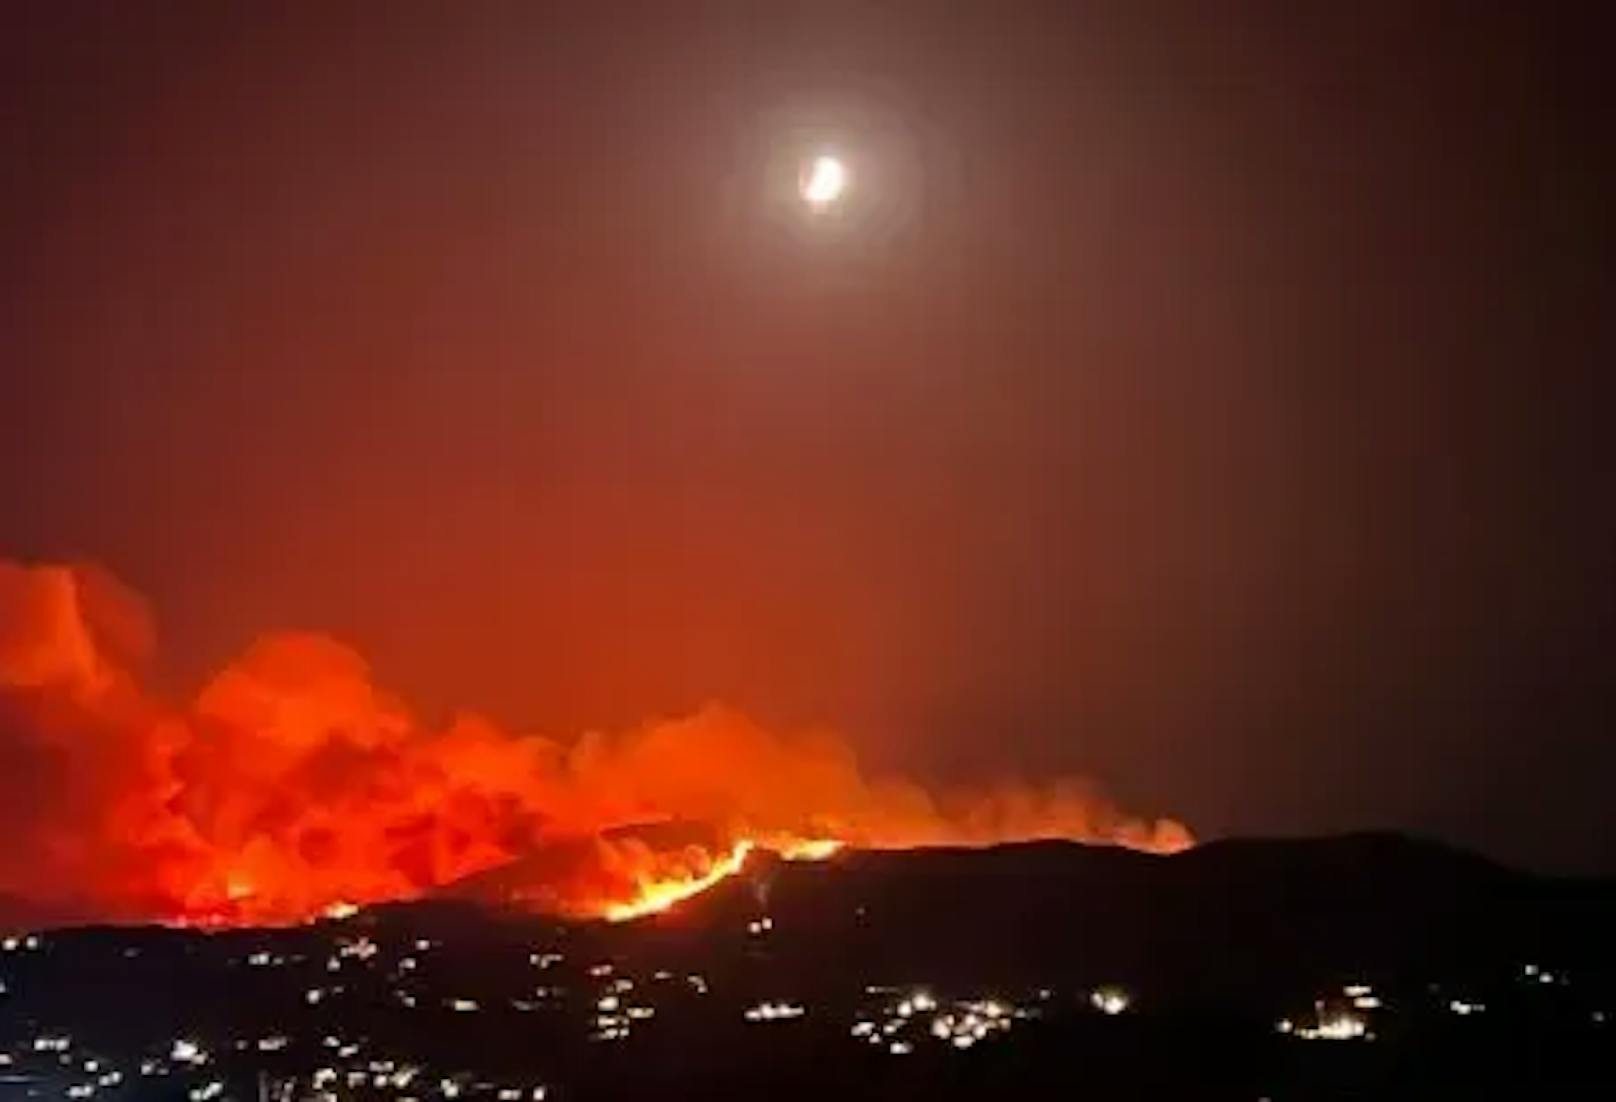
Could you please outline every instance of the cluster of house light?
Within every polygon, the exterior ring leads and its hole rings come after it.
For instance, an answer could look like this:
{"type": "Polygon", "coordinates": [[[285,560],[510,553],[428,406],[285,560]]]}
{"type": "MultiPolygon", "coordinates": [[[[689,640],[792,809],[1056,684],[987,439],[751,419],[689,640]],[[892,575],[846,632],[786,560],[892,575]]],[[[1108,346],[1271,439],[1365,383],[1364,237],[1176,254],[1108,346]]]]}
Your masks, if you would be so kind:
{"type": "MultiPolygon", "coordinates": [[[[1373,1041],[1377,1037],[1372,1027],[1372,1014],[1384,1009],[1385,1003],[1369,984],[1357,983],[1344,986],[1340,991],[1315,1000],[1312,1015],[1299,1019],[1284,1018],[1276,1024],[1279,1032],[1305,1040],[1354,1041],[1373,1041]]],[[[1569,986],[1569,978],[1562,972],[1555,972],[1533,962],[1521,966],[1519,977],[1528,986],[1569,986]]],[[[1448,1012],[1457,1017],[1472,1017],[1487,1013],[1487,1004],[1470,998],[1448,997],[1443,1005],[1448,1012]]],[[[1593,1024],[1602,1025],[1607,1017],[1605,1011],[1593,1010],[1590,1017],[1593,1024]]]]}
{"type": "MultiPolygon", "coordinates": [[[[926,1042],[964,1050],[1010,1030],[1017,1021],[1038,1016],[1054,993],[1044,988],[1025,1006],[1000,998],[938,999],[928,988],[868,987],[875,1005],[860,1012],[849,1031],[855,1039],[894,1056],[906,1056],[926,1042]]],[[[227,1088],[220,1061],[197,1037],[176,1037],[125,1073],[100,1056],[75,1047],[71,1035],[47,1031],[25,1044],[25,1056],[0,1051],[0,1069],[48,1064],[58,1084],[64,1074],[73,1081],[63,1089],[69,1099],[90,1101],[139,1079],[172,1078],[170,1096],[194,1102],[223,1102],[227,1088]]],[[[427,1098],[492,1098],[502,1102],[534,1102],[546,1098],[546,1085],[497,1083],[464,1072],[434,1073],[410,1059],[365,1052],[362,1043],[329,1034],[323,1038],[321,1066],[292,1080],[281,1079],[282,1089],[312,1088],[314,1102],[335,1102],[345,1090],[392,1091],[398,1102],[427,1098]]],[[[434,942],[418,938],[389,966],[378,942],[350,931],[334,937],[328,949],[310,957],[258,949],[235,961],[253,969],[303,966],[346,981],[349,970],[386,980],[399,1003],[412,1009],[427,998],[418,981],[434,942]]],[[[642,988],[609,961],[587,966],[586,1017],[592,1041],[623,1041],[641,1024],[657,1016],[653,993],[670,982],[702,996],[710,991],[705,976],[658,970],[642,988]]],[[[1278,1023],[1279,1032],[1303,1040],[1374,1041],[1374,1019],[1386,1006],[1370,984],[1354,982],[1315,1000],[1310,1015],[1278,1023]]],[[[803,1003],[774,998],[744,1008],[745,1021],[763,1024],[790,1022],[810,1014],[803,1003]]],[[[1132,1010],[1133,996],[1121,986],[1106,985],[1080,995],[1095,1012],[1113,1017],[1132,1010]]],[[[294,1050],[294,1039],[283,1031],[223,1043],[240,1053],[279,1053],[294,1050]]],[[[527,1011],[561,1005],[567,989],[547,982],[533,988],[532,997],[508,999],[512,1009],[527,1011]]],[[[1527,963],[1517,971],[1517,981],[1535,988],[1570,986],[1566,973],[1527,963]]],[[[427,999],[424,1004],[464,1015],[500,1007],[463,993],[427,999]]],[[[1444,997],[1439,1005],[1457,1018],[1485,1014],[1487,1005],[1469,998],[1444,997]]],[[[27,934],[0,939],[3,953],[37,952],[47,946],[41,935],[27,934]]],[[[307,987],[303,1001],[313,1007],[349,989],[341,982],[307,987]]],[[[549,972],[566,960],[560,952],[534,950],[527,959],[537,972],[549,972]]],[[[765,915],[746,923],[748,938],[763,938],[775,932],[775,922],[765,915]]],[[[1594,1010],[1593,1022],[1603,1024],[1606,1014],[1594,1010]]],[[[0,997],[9,990],[0,978],[0,997]]]]}
{"type": "Polygon", "coordinates": [[[950,1000],[942,1003],[926,987],[906,990],[879,986],[866,987],[867,994],[887,997],[871,1016],[858,1016],[850,1030],[851,1036],[864,1043],[880,1047],[892,1056],[906,1056],[913,1052],[918,1041],[924,1038],[960,1049],[967,1049],[995,1034],[1009,1030],[1014,1021],[1037,1016],[1037,1009],[994,998],[950,1000]]]}
{"type": "MultiPolygon", "coordinates": [[[[11,1052],[0,1052],[0,1065],[16,1084],[55,1082],[65,1098],[87,1102],[101,1095],[121,1096],[120,1088],[131,1084],[132,1078],[172,1080],[164,1096],[192,1102],[227,1102],[228,1083],[219,1059],[198,1037],[180,1036],[164,1043],[158,1054],[142,1057],[137,1072],[126,1073],[104,1058],[75,1047],[74,1038],[63,1031],[36,1035],[24,1047],[31,1057],[23,1067],[11,1052]],[[36,1079],[42,1061],[49,1062],[48,1080],[36,1079]],[[59,1086],[64,1076],[76,1080],[59,1086]]],[[[330,1033],[321,1042],[326,1062],[304,1075],[270,1081],[273,1098],[308,1098],[316,1102],[336,1102],[355,1089],[392,1090],[397,1102],[416,1102],[421,1098],[484,1098],[507,1102],[539,1102],[548,1095],[548,1085],[497,1083],[464,1071],[440,1076],[429,1075],[421,1065],[405,1060],[369,1057],[360,1043],[330,1033]]],[[[324,961],[324,972],[339,973],[351,964],[367,966],[380,959],[381,947],[368,937],[338,937],[324,961]]],[[[275,1031],[262,1036],[239,1038],[226,1045],[240,1053],[280,1053],[292,1048],[293,1038],[275,1031]]],[[[256,950],[237,960],[251,969],[309,964],[307,957],[256,950]]],[[[3,938],[0,949],[7,953],[37,951],[45,944],[39,934],[3,938]]],[[[308,987],[303,1001],[311,1007],[347,990],[341,985],[308,987]]],[[[464,1012],[480,1009],[476,1000],[457,997],[443,1000],[448,1009],[464,1012]]],[[[417,969],[416,956],[401,958],[394,980],[417,969]]],[[[434,947],[424,939],[413,943],[417,956],[434,947]]],[[[621,990],[630,981],[617,979],[614,984],[621,990]]],[[[139,955],[132,947],[124,955],[139,955]]]]}
{"type": "Polygon", "coordinates": [[[630,977],[619,976],[610,980],[595,1001],[592,1040],[609,1042],[625,1040],[631,1035],[634,1024],[651,1019],[655,1014],[654,1007],[641,1003],[630,1003],[626,1001],[636,985],[630,977]]]}
{"type": "Polygon", "coordinates": [[[1375,1037],[1368,1014],[1383,1008],[1383,1002],[1369,984],[1348,984],[1338,992],[1315,1000],[1311,1015],[1299,1020],[1281,1019],[1277,1026],[1279,1032],[1305,1040],[1346,1041],[1373,1041],[1375,1037]]]}
{"type": "Polygon", "coordinates": [[[1090,993],[1089,1000],[1094,1009],[1111,1016],[1119,1015],[1129,1010],[1132,1004],[1132,997],[1125,989],[1112,985],[1098,987],[1090,993]]]}
{"type": "Polygon", "coordinates": [[[806,1013],[805,1005],[784,1001],[766,1001],[747,1008],[744,1012],[744,1018],[751,1022],[767,1022],[786,1021],[803,1017],[806,1013]]]}

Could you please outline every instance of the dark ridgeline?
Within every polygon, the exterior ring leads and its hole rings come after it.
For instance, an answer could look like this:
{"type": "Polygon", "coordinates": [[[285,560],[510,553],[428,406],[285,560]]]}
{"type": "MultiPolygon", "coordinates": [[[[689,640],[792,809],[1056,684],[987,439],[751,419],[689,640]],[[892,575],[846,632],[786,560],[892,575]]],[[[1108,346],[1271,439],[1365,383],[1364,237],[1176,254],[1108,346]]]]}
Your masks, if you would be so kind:
{"type": "Polygon", "coordinates": [[[762,905],[801,940],[791,944],[816,975],[820,965],[923,976],[969,985],[1089,985],[1122,980],[1156,1005],[1230,1007],[1259,1012],[1299,985],[1349,982],[1367,972],[1385,981],[1414,982],[1450,971],[1465,973],[1511,961],[1575,961],[1580,969],[1609,970],[1616,884],[1606,881],[1549,880],[1520,874],[1462,852],[1388,833],[1316,840],[1215,842],[1172,858],[1053,841],[977,850],[851,853],[829,865],[774,863],[749,880],[728,883],[665,921],[676,929],[705,921],[720,925],[762,905]]]}
{"type": "MultiPolygon", "coordinates": [[[[1616,927],[1616,883],[1535,878],[1450,849],[1387,834],[1314,840],[1218,842],[1172,858],[1060,842],[983,849],[845,853],[824,864],[754,858],[745,873],[663,915],[632,924],[561,924],[456,897],[372,908],[352,919],[280,931],[237,931],[208,936],[168,930],[92,928],[48,934],[39,950],[0,957],[0,1042],[14,1049],[42,1031],[61,1030],[129,1068],[176,1036],[204,1036],[231,1084],[251,1084],[260,1070],[289,1077],[341,1059],[320,1044],[331,1035],[474,1082],[545,1081],[559,1098],[824,1097],[992,1098],[1104,1089],[1119,1097],[1487,1097],[1547,1085],[1616,1084],[1606,1056],[1615,1037],[1616,977],[1609,932],[1616,927]],[[849,1034],[898,994],[870,993],[871,985],[956,999],[996,996],[1036,1014],[965,1052],[921,1038],[901,1057],[849,1034]],[[1386,1003],[1372,1015],[1374,1042],[1309,1042],[1277,1032],[1275,1024],[1360,981],[1386,1003]],[[597,1004],[619,977],[633,977],[621,1000],[656,1008],[626,1041],[590,1040],[597,1004]],[[1091,991],[1119,984],[1134,1000],[1125,1013],[1107,1017],[1089,1004],[1091,991]],[[748,1022],[744,1010],[772,1001],[804,1007],[800,1020],[748,1022]],[[375,958],[328,964],[336,944],[364,936],[377,946],[375,958]],[[236,1042],[283,1033],[286,1049],[264,1054],[236,1042]],[[1486,1013],[1460,1018],[1449,1006],[1457,998],[1486,1004],[1486,1013]],[[251,966],[252,953],[273,954],[272,967],[251,966]],[[531,954],[552,952],[561,959],[540,968],[531,954]],[[475,1013],[452,1008],[454,999],[475,1000],[475,1013]]],[[[99,1097],[166,1098],[175,1085],[135,1082],[99,1097]]],[[[437,1081],[402,1093],[438,1098],[437,1081]]]]}

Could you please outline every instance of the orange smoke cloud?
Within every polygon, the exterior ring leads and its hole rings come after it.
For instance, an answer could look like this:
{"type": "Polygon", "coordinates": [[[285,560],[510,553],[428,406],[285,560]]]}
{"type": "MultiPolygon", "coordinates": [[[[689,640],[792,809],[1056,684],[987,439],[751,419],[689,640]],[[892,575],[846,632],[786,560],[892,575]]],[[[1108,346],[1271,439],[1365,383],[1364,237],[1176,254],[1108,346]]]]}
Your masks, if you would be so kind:
{"type": "Polygon", "coordinates": [[[322,635],[267,635],[209,681],[187,707],[166,705],[141,688],[135,672],[153,637],[142,601],[104,573],[82,567],[0,565],[0,831],[0,895],[79,917],[225,922],[295,922],[339,904],[401,899],[479,876],[507,899],[559,914],[623,918],[668,905],[731,873],[754,845],[799,858],[827,857],[843,844],[884,848],[1064,837],[1169,852],[1192,844],[1183,825],[1127,817],[1081,782],[937,794],[900,779],[867,779],[847,744],[827,732],[775,734],[723,705],[612,735],[590,732],[570,743],[503,731],[485,718],[466,714],[441,731],[422,728],[402,703],[375,686],[360,655],[322,635]],[[700,841],[660,841],[655,824],[700,824],[700,841]]]}

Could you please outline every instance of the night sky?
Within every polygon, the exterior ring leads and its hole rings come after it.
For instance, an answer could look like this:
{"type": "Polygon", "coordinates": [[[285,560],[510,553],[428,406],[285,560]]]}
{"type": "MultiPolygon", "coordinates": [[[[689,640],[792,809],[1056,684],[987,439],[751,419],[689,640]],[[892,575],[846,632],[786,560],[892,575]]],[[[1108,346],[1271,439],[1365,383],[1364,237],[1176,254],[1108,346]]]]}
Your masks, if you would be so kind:
{"type": "Polygon", "coordinates": [[[433,714],[471,703],[514,725],[560,734],[730,701],[771,722],[834,724],[873,762],[941,780],[1086,771],[1124,800],[1184,819],[1204,836],[1393,827],[1429,833],[1539,868],[1616,871],[1616,482],[1612,187],[1607,38],[1563,4],[650,3],[646,4],[6,4],[0,25],[0,557],[97,561],[149,596],[162,628],[158,683],[182,694],[266,628],[323,628],[366,652],[382,681],[433,714]],[[825,147],[847,158],[854,188],[836,210],[813,216],[796,195],[799,164],[825,147]]]}

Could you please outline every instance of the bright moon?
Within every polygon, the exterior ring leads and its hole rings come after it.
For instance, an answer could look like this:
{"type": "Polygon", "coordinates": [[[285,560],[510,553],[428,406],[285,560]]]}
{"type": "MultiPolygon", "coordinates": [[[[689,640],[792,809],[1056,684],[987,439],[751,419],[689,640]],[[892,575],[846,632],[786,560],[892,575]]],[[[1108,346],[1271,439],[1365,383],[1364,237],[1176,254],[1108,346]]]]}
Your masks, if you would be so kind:
{"type": "Polygon", "coordinates": [[[848,173],[843,163],[834,156],[822,155],[815,158],[806,168],[801,181],[801,196],[814,209],[822,209],[840,199],[846,190],[848,183],[848,173]]]}

